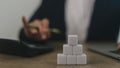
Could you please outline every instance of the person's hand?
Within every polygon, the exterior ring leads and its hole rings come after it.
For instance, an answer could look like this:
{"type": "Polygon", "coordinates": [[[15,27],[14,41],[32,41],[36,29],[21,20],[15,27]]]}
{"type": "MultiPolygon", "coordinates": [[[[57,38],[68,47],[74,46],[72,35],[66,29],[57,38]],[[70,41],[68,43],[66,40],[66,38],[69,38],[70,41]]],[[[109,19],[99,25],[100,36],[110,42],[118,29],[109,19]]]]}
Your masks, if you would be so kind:
{"type": "Polygon", "coordinates": [[[120,49],[120,43],[118,43],[118,47],[117,47],[119,51],[120,49]]]}
{"type": "Polygon", "coordinates": [[[42,20],[35,20],[32,22],[28,23],[26,20],[25,16],[22,17],[22,22],[24,27],[24,31],[26,36],[35,40],[46,40],[48,38],[49,26],[49,20],[46,18],[45,18],[42,20]]]}

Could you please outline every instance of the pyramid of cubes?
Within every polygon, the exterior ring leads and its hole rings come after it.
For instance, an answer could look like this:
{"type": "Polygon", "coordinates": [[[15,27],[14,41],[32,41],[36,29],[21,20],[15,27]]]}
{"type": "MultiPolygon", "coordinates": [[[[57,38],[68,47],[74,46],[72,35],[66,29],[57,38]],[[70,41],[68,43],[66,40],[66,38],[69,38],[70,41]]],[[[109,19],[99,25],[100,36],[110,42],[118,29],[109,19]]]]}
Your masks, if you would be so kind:
{"type": "Polygon", "coordinates": [[[87,64],[87,56],[84,52],[83,54],[83,45],[82,44],[78,44],[78,36],[76,35],[68,35],[68,44],[64,44],[63,47],[63,54],[61,53],[57,54],[57,64],[69,64],[67,65],[72,64],[87,64]]]}

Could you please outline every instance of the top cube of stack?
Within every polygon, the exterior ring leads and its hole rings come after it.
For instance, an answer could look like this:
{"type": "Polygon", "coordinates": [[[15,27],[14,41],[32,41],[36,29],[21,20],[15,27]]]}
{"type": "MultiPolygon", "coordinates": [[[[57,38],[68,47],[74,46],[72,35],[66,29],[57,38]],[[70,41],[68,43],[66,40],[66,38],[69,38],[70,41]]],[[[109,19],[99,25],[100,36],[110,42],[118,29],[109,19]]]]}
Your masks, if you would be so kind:
{"type": "Polygon", "coordinates": [[[78,44],[78,36],[76,35],[68,35],[68,43],[70,46],[74,46],[78,44]]]}

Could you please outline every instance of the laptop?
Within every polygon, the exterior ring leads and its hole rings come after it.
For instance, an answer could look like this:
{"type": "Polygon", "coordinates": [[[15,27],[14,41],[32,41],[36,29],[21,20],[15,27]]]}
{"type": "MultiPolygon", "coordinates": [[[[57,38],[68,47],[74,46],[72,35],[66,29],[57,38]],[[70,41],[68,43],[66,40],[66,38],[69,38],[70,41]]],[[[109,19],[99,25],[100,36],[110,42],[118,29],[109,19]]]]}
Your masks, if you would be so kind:
{"type": "Polygon", "coordinates": [[[102,54],[109,57],[114,58],[118,60],[120,60],[120,50],[117,50],[117,44],[115,43],[103,43],[97,44],[99,43],[96,43],[88,45],[88,50],[101,54],[102,54]]]}

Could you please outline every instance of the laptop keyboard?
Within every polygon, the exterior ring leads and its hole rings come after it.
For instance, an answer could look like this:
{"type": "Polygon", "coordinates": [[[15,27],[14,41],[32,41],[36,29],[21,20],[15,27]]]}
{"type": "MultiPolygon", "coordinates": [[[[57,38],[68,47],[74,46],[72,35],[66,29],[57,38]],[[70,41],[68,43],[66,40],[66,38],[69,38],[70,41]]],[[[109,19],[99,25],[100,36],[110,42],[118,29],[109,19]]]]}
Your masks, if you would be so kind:
{"type": "Polygon", "coordinates": [[[109,51],[115,54],[119,54],[120,56],[120,50],[116,50],[112,51],[109,51]]]}

